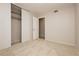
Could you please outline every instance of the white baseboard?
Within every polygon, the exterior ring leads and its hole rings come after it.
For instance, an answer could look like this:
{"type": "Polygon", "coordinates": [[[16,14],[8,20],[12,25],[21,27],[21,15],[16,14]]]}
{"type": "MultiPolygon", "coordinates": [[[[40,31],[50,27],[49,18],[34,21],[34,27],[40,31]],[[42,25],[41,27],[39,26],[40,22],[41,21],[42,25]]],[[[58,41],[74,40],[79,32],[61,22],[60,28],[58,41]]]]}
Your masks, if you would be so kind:
{"type": "Polygon", "coordinates": [[[70,43],[64,42],[60,41],[62,42],[58,41],[57,41],[45,39],[46,40],[57,43],[67,45],[71,46],[75,46],[75,43],[70,43]]]}

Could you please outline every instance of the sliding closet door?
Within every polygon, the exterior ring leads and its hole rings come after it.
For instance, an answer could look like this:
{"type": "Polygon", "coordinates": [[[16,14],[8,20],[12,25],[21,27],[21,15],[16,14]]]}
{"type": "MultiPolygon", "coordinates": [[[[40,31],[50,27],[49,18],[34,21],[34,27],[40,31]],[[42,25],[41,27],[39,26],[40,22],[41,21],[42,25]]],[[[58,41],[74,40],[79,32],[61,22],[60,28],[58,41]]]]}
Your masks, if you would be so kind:
{"type": "Polygon", "coordinates": [[[12,15],[11,19],[12,17],[11,24],[12,24],[11,27],[12,31],[11,29],[12,37],[11,43],[14,44],[21,42],[21,9],[18,7],[12,4],[11,5],[11,17],[12,15]]]}
{"type": "Polygon", "coordinates": [[[37,18],[33,16],[33,40],[40,38],[39,37],[39,22],[38,18],[37,18]]]}

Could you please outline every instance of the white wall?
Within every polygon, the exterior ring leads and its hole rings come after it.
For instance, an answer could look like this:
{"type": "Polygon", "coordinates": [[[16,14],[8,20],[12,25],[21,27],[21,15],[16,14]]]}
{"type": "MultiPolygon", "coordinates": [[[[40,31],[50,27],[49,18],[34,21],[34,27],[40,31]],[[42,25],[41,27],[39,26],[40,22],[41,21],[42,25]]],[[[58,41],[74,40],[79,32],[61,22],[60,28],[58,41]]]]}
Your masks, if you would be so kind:
{"type": "Polygon", "coordinates": [[[11,46],[11,9],[9,8],[11,8],[10,4],[6,3],[2,3],[1,5],[0,3],[0,50],[3,49],[7,48],[11,46]]]}
{"type": "Polygon", "coordinates": [[[79,4],[76,4],[76,47],[78,47],[79,49],[79,4]]]}
{"type": "Polygon", "coordinates": [[[29,41],[27,40],[32,40],[33,39],[32,35],[33,35],[32,31],[33,27],[32,27],[33,15],[32,17],[31,13],[27,12],[27,11],[22,9],[22,42],[29,41]]]}
{"type": "Polygon", "coordinates": [[[33,16],[33,40],[40,38],[39,37],[39,22],[38,18],[37,18],[33,16]]]}
{"type": "Polygon", "coordinates": [[[50,11],[46,16],[45,23],[45,36],[46,40],[47,40],[60,43],[71,45],[75,45],[75,10],[74,5],[67,5],[66,7],[66,5],[62,7],[57,7],[53,9],[52,9],[51,13],[50,11]],[[56,13],[53,12],[53,10],[55,10],[56,9],[60,11],[56,13]]]}

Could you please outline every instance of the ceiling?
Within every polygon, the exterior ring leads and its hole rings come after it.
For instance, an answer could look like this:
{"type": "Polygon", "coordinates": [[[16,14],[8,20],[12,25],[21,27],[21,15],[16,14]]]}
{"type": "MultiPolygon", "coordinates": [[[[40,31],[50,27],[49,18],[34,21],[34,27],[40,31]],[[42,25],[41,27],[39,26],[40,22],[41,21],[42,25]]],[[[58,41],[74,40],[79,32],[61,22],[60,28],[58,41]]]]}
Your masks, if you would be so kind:
{"type": "Polygon", "coordinates": [[[32,14],[38,17],[39,17],[50,11],[52,11],[50,10],[56,7],[60,7],[59,6],[61,7],[67,5],[68,6],[69,5],[73,5],[70,3],[71,4],[67,3],[15,3],[15,5],[16,5],[31,12],[32,14]]]}

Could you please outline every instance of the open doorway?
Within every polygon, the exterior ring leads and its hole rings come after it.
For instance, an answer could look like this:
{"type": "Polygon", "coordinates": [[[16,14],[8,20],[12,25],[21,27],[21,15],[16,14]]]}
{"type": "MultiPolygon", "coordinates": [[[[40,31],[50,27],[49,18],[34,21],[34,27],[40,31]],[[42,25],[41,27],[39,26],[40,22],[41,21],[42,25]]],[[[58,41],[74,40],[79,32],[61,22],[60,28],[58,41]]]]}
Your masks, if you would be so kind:
{"type": "Polygon", "coordinates": [[[11,43],[12,45],[17,43],[21,42],[21,8],[16,6],[17,5],[11,4],[11,43]]]}
{"type": "Polygon", "coordinates": [[[39,38],[44,39],[45,39],[45,18],[39,18],[39,38]]]}

